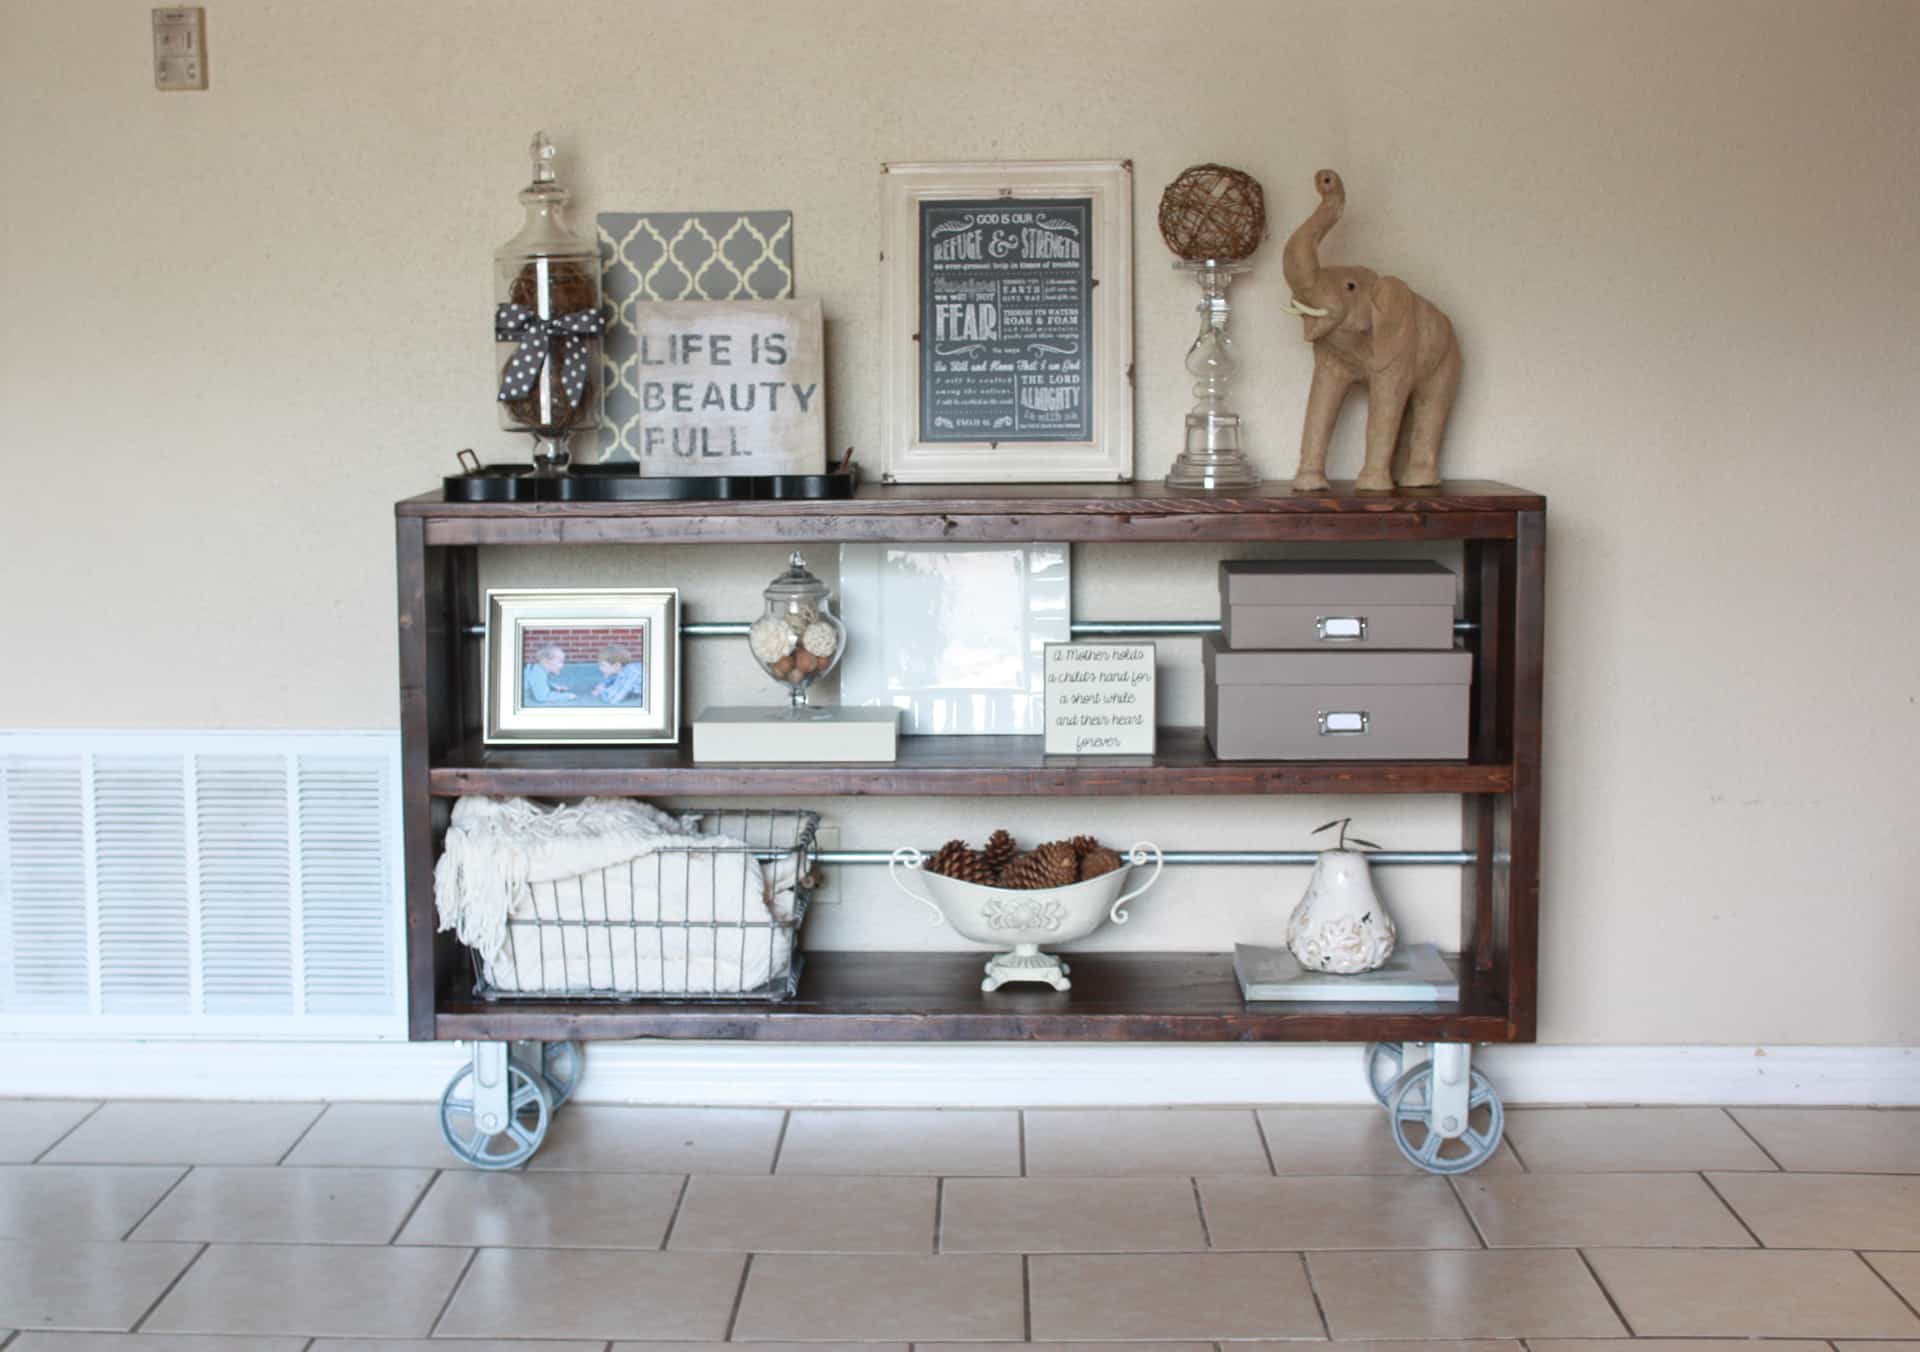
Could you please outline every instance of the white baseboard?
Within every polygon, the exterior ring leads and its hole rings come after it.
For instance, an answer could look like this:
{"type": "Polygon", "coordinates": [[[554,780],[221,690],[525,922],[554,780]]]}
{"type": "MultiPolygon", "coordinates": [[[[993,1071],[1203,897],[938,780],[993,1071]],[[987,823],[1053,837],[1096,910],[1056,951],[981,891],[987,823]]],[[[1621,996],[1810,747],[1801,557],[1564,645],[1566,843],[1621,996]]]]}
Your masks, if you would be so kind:
{"type": "MultiPolygon", "coordinates": [[[[1045,1044],[889,1046],[648,1043],[593,1045],[579,1097],[587,1101],[671,1104],[814,1106],[1040,1106],[1363,1102],[1366,1094],[1355,1046],[1132,1045],[1102,1046],[1045,1044]]],[[[464,1054],[456,1044],[60,1040],[7,1039],[4,1095],[51,1097],[421,1100],[435,1097],[464,1054]]],[[[1920,1047],[1522,1046],[1489,1049],[1476,1058],[1509,1103],[1920,1105],[1920,1047]]]]}

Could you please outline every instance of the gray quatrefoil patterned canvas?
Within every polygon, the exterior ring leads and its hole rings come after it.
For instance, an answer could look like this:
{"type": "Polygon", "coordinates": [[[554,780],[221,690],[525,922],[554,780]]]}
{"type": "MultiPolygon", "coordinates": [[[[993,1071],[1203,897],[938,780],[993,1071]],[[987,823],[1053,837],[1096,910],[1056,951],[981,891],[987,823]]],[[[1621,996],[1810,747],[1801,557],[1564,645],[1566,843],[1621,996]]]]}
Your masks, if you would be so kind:
{"type": "Polygon", "coordinates": [[[723,212],[600,213],[596,218],[605,302],[610,312],[603,345],[603,407],[599,438],[601,461],[637,461],[639,421],[638,360],[634,305],[640,301],[786,299],[794,294],[792,215],[791,211],[723,212]]]}

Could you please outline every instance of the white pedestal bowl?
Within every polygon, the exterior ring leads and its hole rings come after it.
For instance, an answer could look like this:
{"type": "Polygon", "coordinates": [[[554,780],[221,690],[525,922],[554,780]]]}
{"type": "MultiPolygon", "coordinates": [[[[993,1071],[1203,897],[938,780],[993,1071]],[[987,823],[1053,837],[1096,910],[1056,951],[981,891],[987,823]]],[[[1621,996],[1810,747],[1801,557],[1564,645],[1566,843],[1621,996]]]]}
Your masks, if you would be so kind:
{"type": "Polygon", "coordinates": [[[1011,947],[986,962],[982,991],[993,991],[1006,982],[1039,981],[1060,992],[1070,989],[1069,966],[1054,955],[1040,951],[1040,945],[1066,943],[1086,937],[1106,921],[1123,925],[1129,917],[1122,907],[1154,886],[1164,864],[1159,847],[1142,842],[1127,851],[1126,866],[1092,879],[1051,889],[1013,890],[966,882],[924,870],[925,855],[915,849],[897,849],[890,858],[890,874],[899,890],[935,912],[934,925],[944,922],[966,939],[998,948],[1011,947]],[[1134,867],[1151,863],[1154,871],[1141,886],[1123,891],[1134,867]],[[907,878],[917,878],[926,891],[915,891],[907,878]]]}

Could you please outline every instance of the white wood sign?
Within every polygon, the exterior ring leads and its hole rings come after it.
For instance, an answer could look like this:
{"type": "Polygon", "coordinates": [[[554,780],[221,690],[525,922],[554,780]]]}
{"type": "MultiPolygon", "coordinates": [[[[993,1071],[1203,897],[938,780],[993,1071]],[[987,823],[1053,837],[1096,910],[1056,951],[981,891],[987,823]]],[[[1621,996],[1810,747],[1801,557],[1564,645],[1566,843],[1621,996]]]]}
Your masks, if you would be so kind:
{"type": "Polygon", "coordinates": [[[1049,755],[1152,755],[1155,748],[1155,648],[1153,644],[1101,643],[1048,643],[1044,651],[1044,693],[1045,753],[1049,755]]]}
{"type": "Polygon", "coordinates": [[[643,477],[794,474],[819,474],[825,471],[824,404],[824,355],[821,306],[817,300],[800,301],[642,302],[633,306],[637,358],[630,376],[638,402],[637,456],[643,477]]]}

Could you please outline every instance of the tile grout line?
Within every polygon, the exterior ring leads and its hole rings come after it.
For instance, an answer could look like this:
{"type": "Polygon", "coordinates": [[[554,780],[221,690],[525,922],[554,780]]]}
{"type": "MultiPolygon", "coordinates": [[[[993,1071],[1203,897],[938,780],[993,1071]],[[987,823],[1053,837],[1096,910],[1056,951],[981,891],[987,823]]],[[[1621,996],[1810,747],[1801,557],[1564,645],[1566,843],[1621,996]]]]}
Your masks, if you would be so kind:
{"type": "Polygon", "coordinates": [[[1460,1211],[1464,1213],[1483,1250],[1490,1251],[1494,1248],[1489,1241],[1472,1209],[1460,1194],[1459,1185],[1462,1180],[1460,1176],[1447,1176],[1444,1181],[1448,1184],[1452,1195],[1460,1211]]]}
{"type": "Polygon", "coordinates": [[[1304,1274],[1315,1309],[1317,1318],[1321,1325],[1324,1336],[1329,1340],[1333,1339],[1329,1318],[1315,1281],[1307,1252],[1303,1250],[1296,1253],[1304,1274]]]}
{"type": "Polygon", "coordinates": [[[1755,1134],[1727,1107],[1722,1106],[1717,1109],[1725,1117],[1751,1142],[1778,1172],[1792,1172],[1785,1169],[1774,1155],[1763,1145],[1755,1134]]]}
{"type": "Polygon", "coordinates": [[[119,1242],[129,1242],[134,1234],[180,1187],[195,1170],[196,1166],[186,1165],[177,1178],[164,1189],[160,1195],[119,1238],[119,1242]]]}
{"type": "Polygon", "coordinates": [[[668,1220],[657,1249],[660,1253],[669,1250],[672,1236],[683,1210],[693,1175],[689,1173],[682,1176],[668,1220]]]}
{"type": "Polygon", "coordinates": [[[1636,1338],[1640,1336],[1634,1329],[1614,1295],[1603,1280],[1584,1249],[1575,1246],[1573,1251],[1589,1274],[1618,1320],[1627,1331],[1630,1338],[1636,1338]]]}
{"type": "Polygon", "coordinates": [[[103,1100],[98,1102],[28,1162],[37,1164],[45,1161],[47,1155],[56,1149],[107,1106],[107,1101],[103,1100]]]}
{"type": "Polygon", "coordinates": [[[385,1246],[394,1246],[413,1219],[429,1195],[433,1192],[445,1171],[437,1168],[430,1171],[430,1177],[411,1202],[396,1228],[385,1242],[385,1246]]]}
{"type": "Polygon", "coordinates": [[[750,1252],[745,1256],[724,1331],[720,1342],[732,1342],[744,1303],[744,1296],[754,1259],[756,1255],[750,1252]]]}
{"type": "Polygon", "coordinates": [[[1732,1214],[1735,1220],[1754,1242],[1755,1246],[1760,1249],[1769,1248],[1738,1209],[1724,1195],[1708,1175],[1707,1171],[1701,1169],[1696,1175],[1725,1209],[1732,1214]]]}
{"type": "Polygon", "coordinates": [[[210,1242],[201,1242],[199,1249],[166,1286],[158,1296],[129,1328],[128,1333],[137,1333],[178,1286],[212,1246],[210,1242]]]}
{"type": "Polygon", "coordinates": [[[1257,1138],[1260,1142],[1270,1175],[1278,1177],[1277,1164],[1269,1137],[1260,1116],[1260,1110],[1251,1108],[1257,1138]]]}
{"type": "Polygon", "coordinates": [[[789,1108],[783,1111],[780,1127],[776,1137],[776,1143],[767,1173],[771,1176],[778,1173],[780,1161],[784,1151],[784,1146],[790,1130],[793,1118],[793,1110],[789,1108]]]}
{"type": "Polygon", "coordinates": [[[1032,1342],[1033,1332],[1031,1261],[1031,1255],[1023,1253],[1020,1255],[1022,1288],[1022,1313],[1023,1323],[1022,1342],[1032,1342]]]}
{"type": "Polygon", "coordinates": [[[1498,1153],[1498,1145],[1503,1144],[1508,1152],[1512,1154],[1522,1173],[1531,1174],[1535,1172],[1527,1162],[1522,1151],[1518,1148],[1511,1135],[1505,1128],[1503,1120],[1503,1128],[1500,1142],[1496,1144],[1496,1149],[1486,1162],[1490,1162],[1498,1153]]]}
{"type": "Polygon", "coordinates": [[[458,1273],[433,1320],[429,1323],[428,1338],[437,1336],[438,1328],[459,1292],[476,1261],[481,1249],[477,1246],[470,1249],[468,1257],[458,1273]]]}
{"type": "Polygon", "coordinates": [[[1214,1246],[1201,1192],[1198,1177],[1189,1177],[1190,1185],[1199,1220],[1205,1247],[1208,1251],[1212,1251],[1214,1246]]]}
{"type": "Polygon", "coordinates": [[[935,1179],[936,1188],[932,1248],[933,1255],[937,1256],[943,1253],[943,1227],[946,1178],[942,1176],[935,1179]]]}
{"type": "Polygon", "coordinates": [[[276,1167],[285,1164],[287,1160],[332,1108],[333,1104],[322,1099],[320,1110],[314,1117],[300,1132],[286,1150],[274,1162],[276,1167]]]}
{"type": "Polygon", "coordinates": [[[1908,1299],[1878,1267],[1867,1258],[1865,1250],[1852,1250],[1854,1255],[1895,1297],[1903,1306],[1914,1313],[1916,1317],[1920,1317],[1920,1304],[1908,1299]]]}
{"type": "Polygon", "coordinates": [[[1027,1118],[1026,1109],[1018,1109],[1016,1113],[1016,1124],[1018,1177],[1028,1177],[1027,1118]]]}

